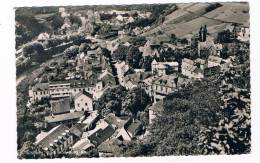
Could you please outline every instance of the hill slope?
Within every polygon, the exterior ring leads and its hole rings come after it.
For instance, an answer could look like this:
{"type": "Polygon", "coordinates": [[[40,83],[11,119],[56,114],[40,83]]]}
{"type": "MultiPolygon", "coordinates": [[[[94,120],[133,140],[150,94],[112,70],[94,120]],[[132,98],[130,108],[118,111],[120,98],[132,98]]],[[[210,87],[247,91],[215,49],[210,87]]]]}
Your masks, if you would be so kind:
{"type": "Polygon", "coordinates": [[[213,35],[222,30],[228,25],[234,23],[245,25],[245,24],[249,24],[249,7],[248,3],[220,3],[215,6],[213,6],[217,4],[207,3],[189,3],[185,4],[177,4],[178,9],[171,13],[165,16],[165,21],[143,34],[144,36],[148,36],[153,34],[159,31],[159,30],[163,32],[167,35],[175,34],[178,37],[184,37],[188,35],[188,34],[197,33],[200,27],[207,24],[209,34],[213,34],[213,35]]]}

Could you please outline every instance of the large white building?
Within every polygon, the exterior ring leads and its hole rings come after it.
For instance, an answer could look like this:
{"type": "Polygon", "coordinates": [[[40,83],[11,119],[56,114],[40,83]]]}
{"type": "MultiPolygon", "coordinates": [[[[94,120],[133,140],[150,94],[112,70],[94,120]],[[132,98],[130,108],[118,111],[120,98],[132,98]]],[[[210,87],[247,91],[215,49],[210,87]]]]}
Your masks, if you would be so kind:
{"type": "Polygon", "coordinates": [[[93,94],[95,86],[94,82],[90,80],[72,80],[68,81],[64,81],[49,83],[39,83],[29,89],[29,92],[30,102],[34,102],[33,103],[40,100],[45,97],[56,98],[65,98],[67,97],[74,98],[76,94],[77,94],[80,92],[85,91],[91,94],[93,94]]]}

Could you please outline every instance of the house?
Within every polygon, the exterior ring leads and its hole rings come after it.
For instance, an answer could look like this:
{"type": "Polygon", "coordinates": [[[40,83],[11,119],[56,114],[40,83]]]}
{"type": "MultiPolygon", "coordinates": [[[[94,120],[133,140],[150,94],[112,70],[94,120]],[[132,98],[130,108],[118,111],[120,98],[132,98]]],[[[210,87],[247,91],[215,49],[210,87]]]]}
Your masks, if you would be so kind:
{"type": "Polygon", "coordinates": [[[208,40],[204,42],[198,42],[198,53],[199,57],[203,57],[211,55],[216,55],[216,48],[214,43],[213,40],[208,40]]]}
{"type": "Polygon", "coordinates": [[[75,110],[78,111],[93,111],[93,95],[83,90],[84,91],[77,93],[79,94],[76,94],[74,98],[74,102],[75,110]]]}
{"type": "Polygon", "coordinates": [[[33,87],[29,87],[29,97],[30,102],[34,103],[35,102],[40,100],[44,98],[49,98],[50,96],[49,88],[49,84],[47,83],[39,83],[35,84],[33,87]]]}
{"type": "Polygon", "coordinates": [[[95,89],[93,93],[93,97],[95,100],[101,97],[105,90],[108,88],[116,85],[116,81],[114,76],[109,72],[107,70],[101,74],[98,79],[98,82],[96,84],[95,89]]]}
{"type": "Polygon", "coordinates": [[[89,139],[87,138],[83,138],[81,139],[74,144],[71,149],[74,154],[75,152],[75,154],[80,156],[81,155],[86,152],[96,147],[95,146],[95,145],[91,143],[89,139]]]}
{"type": "Polygon", "coordinates": [[[250,39],[250,31],[249,24],[247,23],[244,25],[243,25],[235,27],[235,34],[238,40],[244,42],[248,42],[250,39]]]}
{"type": "Polygon", "coordinates": [[[71,148],[75,141],[73,135],[69,132],[69,128],[66,125],[62,124],[58,126],[57,126],[52,129],[42,137],[41,138],[41,139],[36,140],[35,144],[38,150],[39,151],[43,153],[46,157],[50,158],[54,158],[58,156],[59,154],[63,154],[71,148]]]}
{"type": "Polygon", "coordinates": [[[51,37],[50,36],[48,33],[45,32],[40,34],[39,35],[37,39],[39,42],[43,42],[51,37]]]}
{"type": "Polygon", "coordinates": [[[45,128],[50,128],[48,127],[53,126],[61,124],[65,124],[70,125],[77,122],[83,117],[84,117],[84,112],[80,111],[81,112],[75,112],[65,113],[63,114],[53,115],[45,117],[45,128]]]}
{"type": "Polygon", "coordinates": [[[222,58],[221,58],[217,56],[210,55],[208,58],[208,67],[211,67],[220,66],[222,62],[222,58]]]}
{"type": "Polygon", "coordinates": [[[92,142],[96,147],[98,146],[107,140],[109,140],[113,134],[114,134],[115,130],[111,125],[107,125],[106,127],[102,128],[100,128],[97,130],[87,138],[90,140],[91,144],[92,142]]]}
{"type": "Polygon", "coordinates": [[[87,22],[84,27],[83,29],[86,34],[92,34],[94,31],[94,26],[91,22],[87,22]]]}
{"type": "Polygon", "coordinates": [[[118,15],[115,19],[122,22],[124,19],[125,18],[121,15],[118,15]]]}
{"type": "Polygon", "coordinates": [[[135,36],[137,36],[141,34],[142,33],[142,29],[141,31],[140,27],[135,27],[132,31],[135,36]]]}
{"type": "Polygon", "coordinates": [[[129,35],[129,31],[125,29],[121,30],[119,30],[118,33],[119,38],[123,38],[125,36],[129,35]]]}
{"type": "Polygon", "coordinates": [[[145,90],[146,94],[150,96],[148,97],[153,97],[152,92],[153,92],[152,89],[152,83],[156,78],[160,78],[157,76],[153,76],[149,77],[145,79],[142,81],[142,85],[141,85],[145,90]]]}
{"type": "Polygon", "coordinates": [[[126,73],[126,71],[127,73],[129,69],[129,65],[125,63],[125,61],[119,63],[118,61],[116,64],[114,64],[117,70],[118,79],[120,84],[124,86],[125,85],[125,81],[124,77],[126,73]]]}
{"type": "Polygon", "coordinates": [[[129,122],[129,118],[127,117],[118,117],[114,115],[116,114],[110,113],[104,118],[104,121],[111,125],[113,128],[118,129],[122,128],[123,127],[129,122]]]}
{"type": "Polygon", "coordinates": [[[191,78],[200,79],[204,77],[204,71],[203,73],[204,65],[205,65],[204,61],[200,60],[196,60],[196,62],[196,63],[194,61],[186,58],[185,57],[182,61],[182,63],[181,70],[183,75],[189,77],[187,78],[191,78]],[[197,62],[198,66],[196,66],[196,65],[197,62]]]}
{"type": "Polygon", "coordinates": [[[153,98],[154,103],[155,103],[160,100],[164,98],[169,94],[177,90],[182,88],[183,86],[187,85],[190,81],[191,80],[180,77],[175,74],[170,74],[172,75],[165,75],[158,78],[155,78],[152,82],[151,89],[150,87],[151,92],[149,93],[153,98]]]}
{"type": "Polygon", "coordinates": [[[215,44],[216,51],[216,55],[219,56],[220,56],[221,53],[223,49],[223,45],[219,43],[215,44]]]}
{"type": "Polygon", "coordinates": [[[127,23],[133,23],[135,21],[133,17],[131,16],[130,16],[127,21],[127,23]]]}
{"type": "Polygon", "coordinates": [[[130,90],[136,87],[140,84],[142,84],[142,81],[147,78],[151,76],[152,75],[151,72],[147,72],[139,71],[138,72],[131,74],[126,75],[125,78],[125,82],[126,82],[125,86],[127,90],[130,90]]]}
{"type": "Polygon", "coordinates": [[[199,68],[202,70],[204,70],[206,67],[206,61],[204,59],[198,58],[194,60],[194,64],[199,68]]]}
{"type": "Polygon", "coordinates": [[[81,123],[86,125],[85,128],[85,130],[89,130],[94,129],[96,123],[99,119],[100,118],[97,110],[90,112],[89,114],[81,123]]]}
{"type": "Polygon", "coordinates": [[[127,132],[130,136],[130,138],[132,138],[137,135],[139,134],[142,129],[142,123],[138,120],[133,121],[127,128],[126,127],[127,132]]]}
{"type": "Polygon", "coordinates": [[[62,114],[70,112],[71,108],[70,107],[70,99],[68,98],[61,98],[63,99],[53,100],[50,102],[51,106],[51,111],[53,115],[62,114]]]}
{"type": "Polygon", "coordinates": [[[81,123],[77,123],[73,125],[69,130],[69,132],[73,134],[77,139],[78,137],[78,141],[82,136],[84,131],[84,129],[86,125],[86,124],[81,123]]]}
{"type": "Polygon", "coordinates": [[[115,153],[116,152],[121,150],[119,146],[118,145],[120,142],[120,140],[116,139],[113,139],[106,141],[99,145],[97,149],[98,149],[99,155],[99,157],[113,157],[115,153]]]}
{"type": "Polygon", "coordinates": [[[155,74],[160,75],[158,76],[166,75],[176,72],[178,72],[178,62],[158,62],[154,59],[151,64],[152,69],[152,73],[155,74]]]}
{"type": "Polygon", "coordinates": [[[130,118],[128,117],[118,117],[114,115],[116,114],[110,113],[104,118],[104,121],[108,123],[110,125],[115,129],[115,132],[111,138],[120,140],[121,141],[129,141],[131,140],[131,136],[128,133],[125,128],[130,122],[130,118]]]}

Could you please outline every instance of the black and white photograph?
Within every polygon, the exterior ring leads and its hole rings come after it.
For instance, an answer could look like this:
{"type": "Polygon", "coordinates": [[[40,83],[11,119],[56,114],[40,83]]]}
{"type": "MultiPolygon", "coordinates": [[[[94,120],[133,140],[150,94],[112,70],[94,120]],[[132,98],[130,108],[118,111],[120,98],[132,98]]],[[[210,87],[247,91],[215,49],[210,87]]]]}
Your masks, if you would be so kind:
{"type": "Polygon", "coordinates": [[[1,84],[1,121],[0,148],[1,160],[20,161],[35,161],[42,162],[51,161],[67,163],[71,161],[84,162],[130,163],[149,162],[181,163],[185,162],[204,163],[251,163],[257,160],[260,149],[260,131],[258,126],[260,111],[259,91],[260,75],[259,52],[260,24],[257,20],[260,4],[253,0],[119,0],[71,0],[42,1],[38,0],[11,0],[0,6],[1,84]]]}
{"type": "Polygon", "coordinates": [[[154,3],[149,4],[56,6],[15,7],[15,56],[16,74],[17,158],[21,159],[125,157],[177,156],[198,155],[226,155],[249,154],[251,150],[251,131],[250,46],[250,29],[249,2],[191,2],[189,3],[154,3]]]}

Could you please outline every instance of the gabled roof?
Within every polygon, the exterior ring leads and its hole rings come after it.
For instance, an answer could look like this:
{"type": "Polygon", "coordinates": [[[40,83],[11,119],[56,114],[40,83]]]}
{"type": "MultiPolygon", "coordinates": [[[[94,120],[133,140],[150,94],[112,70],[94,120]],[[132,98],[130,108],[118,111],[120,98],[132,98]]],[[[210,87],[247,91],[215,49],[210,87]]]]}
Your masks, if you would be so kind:
{"type": "Polygon", "coordinates": [[[210,40],[203,42],[199,42],[198,44],[198,48],[201,50],[208,50],[212,48],[215,48],[214,42],[211,40],[210,40]]]}
{"type": "Polygon", "coordinates": [[[106,128],[97,130],[97,131],[88,137],[88,138],[91,142],[97,146],[98,146],[109,138],[113,135],[115,131],[113,127],[109,125],[106,128]]]}
{"type": "Polygon", "coordinates": [[[33,92],[34,91],[44,91],[49,89],[49,83],[38,83],[36,84],[32,87],[33,92]]]}
{"type": "Polygon", "coordinates": [[[63,99],[55,100],[54,100],[50,102],[51,104],[51,109],[53,114],[59,114],[69,112],[71,108],[70,107],[70,99],[68,98],[61,98],[63,99]]]}
{"type": "Polygon", "coordinates": [[[142,123],[140,121],[136,120],[134,121],[136,122],[131,123],[127,128],[127,132],[131,133],[133,136],[137,134],[141,128],[142,127],[142,123]]]}
{"type": "Polygon", "coordinates": [[[84,111],[77,111],[79,112],[75,112],[62,114],[51,116],[45,117],[45,121],[48,123],[53,123],[65,121],[70,120],[78,119],[82,117],[83,115],[84,117],[84,111]]]}
{"type": "Polygon", "coordinates": [[[111,125],[114,125],[118,128],[124,127],[124,125],[128,122],[129,118],[125,120],[122,119],[116,116],[114,115],[116,114],[110,113],[104,118],[105,121],[111,125]]]}
{"type": "Polygon", "coordinates": [[[88,138],[83,138],[81,139],[75,143],[72,147],[72,150],[75,151],[82,151],[86,150],[91,147],[95,147],[94,146],[90,141],[88,138]]]}
{"type": "Polygon", "coordinates": [[[204,59],[199,58],[195,59],[194,63],[195,62],[196,63],[202,64],[205,64],[206,62],[204,59]]]}
{"type": "Polygon", "coordinates": [[[145,79],[151,76],[153,74],[150,72],[136,72],[138,73],[129,74],[125,76],[125,80],[128,81],[129,81],[129,80],[137,83],[144,80],[145,79]]]}
{"type": "Polygon", "coordinates": [[[211,55],[208,57],[208,61],[215,62],[215,63],[219,63],[220,64],[222,60],[222,58],[215,56],[211,55]]]}
{"type": "Polygon", "coordinates": [[[171,75],[164,75],[157,79],[153,82],[154,84],[163,86],[168,87],[176,87],[175,83],[175,79],[179,79],[177,78],[179,77],[173,74],[171,75]]]}
{"type": "Polygon", "coordinates": [[[87,124],[77,123],[69,129],[70,133],[71,133],[73,134],[79,138],[82,136],[84,129],[84,128],[86,125],[87,124]]]}
{"type": "Polygon", "coordinates": [[[43,148],[49,148],[51,143],[52,145],[54,142],[54,140],[58,140],[59,135],[60,136],[62,136],[63,133],[66,133],[66,130],[69,130],[69,128],[63,124],[62,124],[58,126],[57,126],[48,132],[46,136],[41,140],[38,142],[36,142],[36,145],[41,146],[43,148]]]}
{"type": "Polygon", "coordinates": [[[188,64],[193,65],[194,64],[193,60],[187,59],[189,58],[185,58],[182,60],[182,64],[184,62],[188,64]]]}
{"type": "Polygon", "coordinates": [[[83,95],[88,97],[92,99],[93,97],[93,95],[88,92],[87,92],[84,90],[76,94],[74,98],[75,100],[79,97],[83,95]]]}

